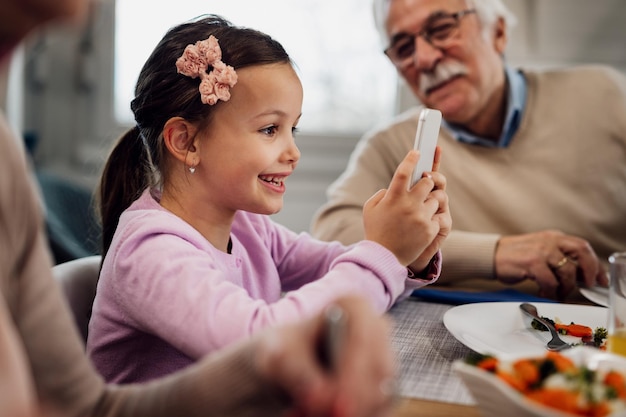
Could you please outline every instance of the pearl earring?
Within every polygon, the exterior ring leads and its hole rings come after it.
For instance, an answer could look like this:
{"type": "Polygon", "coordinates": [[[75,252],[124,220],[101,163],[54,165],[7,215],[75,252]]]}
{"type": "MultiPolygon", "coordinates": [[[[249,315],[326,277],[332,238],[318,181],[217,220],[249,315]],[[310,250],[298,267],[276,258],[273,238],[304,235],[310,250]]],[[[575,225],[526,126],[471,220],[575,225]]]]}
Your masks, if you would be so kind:
{"type": "Polygon", "coordinates": [[[190,166],[188,169],[191,174],[194,174],[196,170],[196,167],[194,166],[190,166]]]}

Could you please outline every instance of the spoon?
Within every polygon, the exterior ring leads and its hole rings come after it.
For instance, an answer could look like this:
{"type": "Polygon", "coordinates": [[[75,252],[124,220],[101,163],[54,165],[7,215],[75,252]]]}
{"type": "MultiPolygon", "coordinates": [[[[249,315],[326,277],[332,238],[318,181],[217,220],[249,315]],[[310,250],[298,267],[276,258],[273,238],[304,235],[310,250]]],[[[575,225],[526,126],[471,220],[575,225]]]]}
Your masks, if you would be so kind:
{"type": "Polygon", "coordinates": [[[535,306],[529,303],[520,303],[520,309],[526,314],[545,326],[550,332],[552,336],[552,340],[548,341],[546,346],[548,350],[554,351],[558,351],[572,347],[573,346],[566,342],[561,339],[558,332],[553,325],[539,316],[537,309],[535,306]]]}

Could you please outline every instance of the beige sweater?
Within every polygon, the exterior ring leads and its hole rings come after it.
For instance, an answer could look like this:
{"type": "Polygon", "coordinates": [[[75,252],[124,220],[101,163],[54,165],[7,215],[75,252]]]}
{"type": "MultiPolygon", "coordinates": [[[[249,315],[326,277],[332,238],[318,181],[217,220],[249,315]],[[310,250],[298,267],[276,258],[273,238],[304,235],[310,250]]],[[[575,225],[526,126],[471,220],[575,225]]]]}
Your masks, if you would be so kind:
{"type": "MultiPolygon", "coordinates": [[[[622,74],[605,67],[591,66],[574,69],[539,72],[524,71],[528,86],[527,107],[519,128],[508,148],[490,148],[456,142],[443,127],[438,141],[443,151],[441,170],[447,178],[453,229],[443,247],[443,269],[439,284],[477,278],[483,281],[494,278],[493,266],[495,246],[500,236],[552,229],[587,239],[603,261],[614,251],[626,250],[626,81],[622,74]]],[[[387,187],[398,164],[412,147],[419,109],[415,108],[399,116],[388,126],[365,136],[358,144],[344,173],[328,190],[328,201],[314,216],[311,232],[319,238],[350,243],[363,237],[361,212],[364,201],[378,190],[387,187]]]]}
{"type": "Polygon", "coordinates": [[[253,372],[251,344],[242,345],[206,359],[180,373],[148,385],[119,387],[106,386],[86,358],[81,340],[59,288],[51,273],[51,260],[47,247],[38,204],[30,182],[23,154],[12,137],[4,119],[0,116],[0,314],[5,314],[0,322],[7,322],[14,327],[9,333],[17,334],[25,367],[31,370],[36,393],[42,403],[58,412],[60,416],[120,416],[137,417],[277,415],[277,405],[273,401],[281,396],[271,390],[271,385],[261,379],[253,372]]]}

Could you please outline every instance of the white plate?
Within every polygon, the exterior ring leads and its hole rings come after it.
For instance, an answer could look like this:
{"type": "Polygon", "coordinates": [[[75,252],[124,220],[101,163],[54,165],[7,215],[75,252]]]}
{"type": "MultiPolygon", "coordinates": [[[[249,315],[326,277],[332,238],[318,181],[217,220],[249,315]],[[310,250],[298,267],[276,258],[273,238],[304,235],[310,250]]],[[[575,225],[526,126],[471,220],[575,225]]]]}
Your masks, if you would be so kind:
{"type": "MultiPolygon", "coordinates": [[[[531,328],[530,323],[532,319],[523,314],[519,307],[520,302],[491,302],[467,304],[450,308],[444,315],[443,320],[445,326],[456,339],[474,351],[484,354],[490,354],[503,358],[535,355],[539,356],[546,353],[545,343],[550,339],[549,332],[543,332],[531,328]]],[[[574,322],[594,328],[607,326],[608,314],[608,309],[604,307],[581,305],[535,302],[539,315],[566,323],[574,322]]],[[[563,335],[563,339],[570,343],[580,342],[580,338],[563,335]]]]}
{"type": "Polygon", "coordinates": [[[580,288],[580,292],[584,297],[593,302],[597,304],[605,307],[609,307],[609,292],[608,288],[596,286],[588,288],[580,288]]]}
{"type": "MultiPolygon", "coordinates": [[[[609,307],[609,291],[608,287],[593,286],[589,288],[580,288],[579,290],[582,295],[589,300],[597,304],[605,307],[609,307]]],[[[607,271],[606,275],[608,281],[610,281],[610,274],[607,271]]]]}

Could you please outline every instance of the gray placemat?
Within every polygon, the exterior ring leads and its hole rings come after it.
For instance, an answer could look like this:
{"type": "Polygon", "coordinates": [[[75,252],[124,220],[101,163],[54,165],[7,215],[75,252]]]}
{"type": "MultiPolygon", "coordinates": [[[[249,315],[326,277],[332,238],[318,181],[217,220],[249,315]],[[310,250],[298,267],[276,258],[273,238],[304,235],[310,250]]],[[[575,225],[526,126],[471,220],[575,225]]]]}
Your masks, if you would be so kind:
{"type": "Polygon", "coordinates": [[[445,327],[443,323],[443,314],[453,306],[445,304],[430,303],[410,298],[396,304],[388,313],[394,323],[392,335],[392,347],[396,351],[398,371],[397,392],[398,396],[469,405],[474,405],[475,401],[461,380],[452,369],[452,364],[455,360],[467,357],[472,351],[454,338],[445,327]]]}

